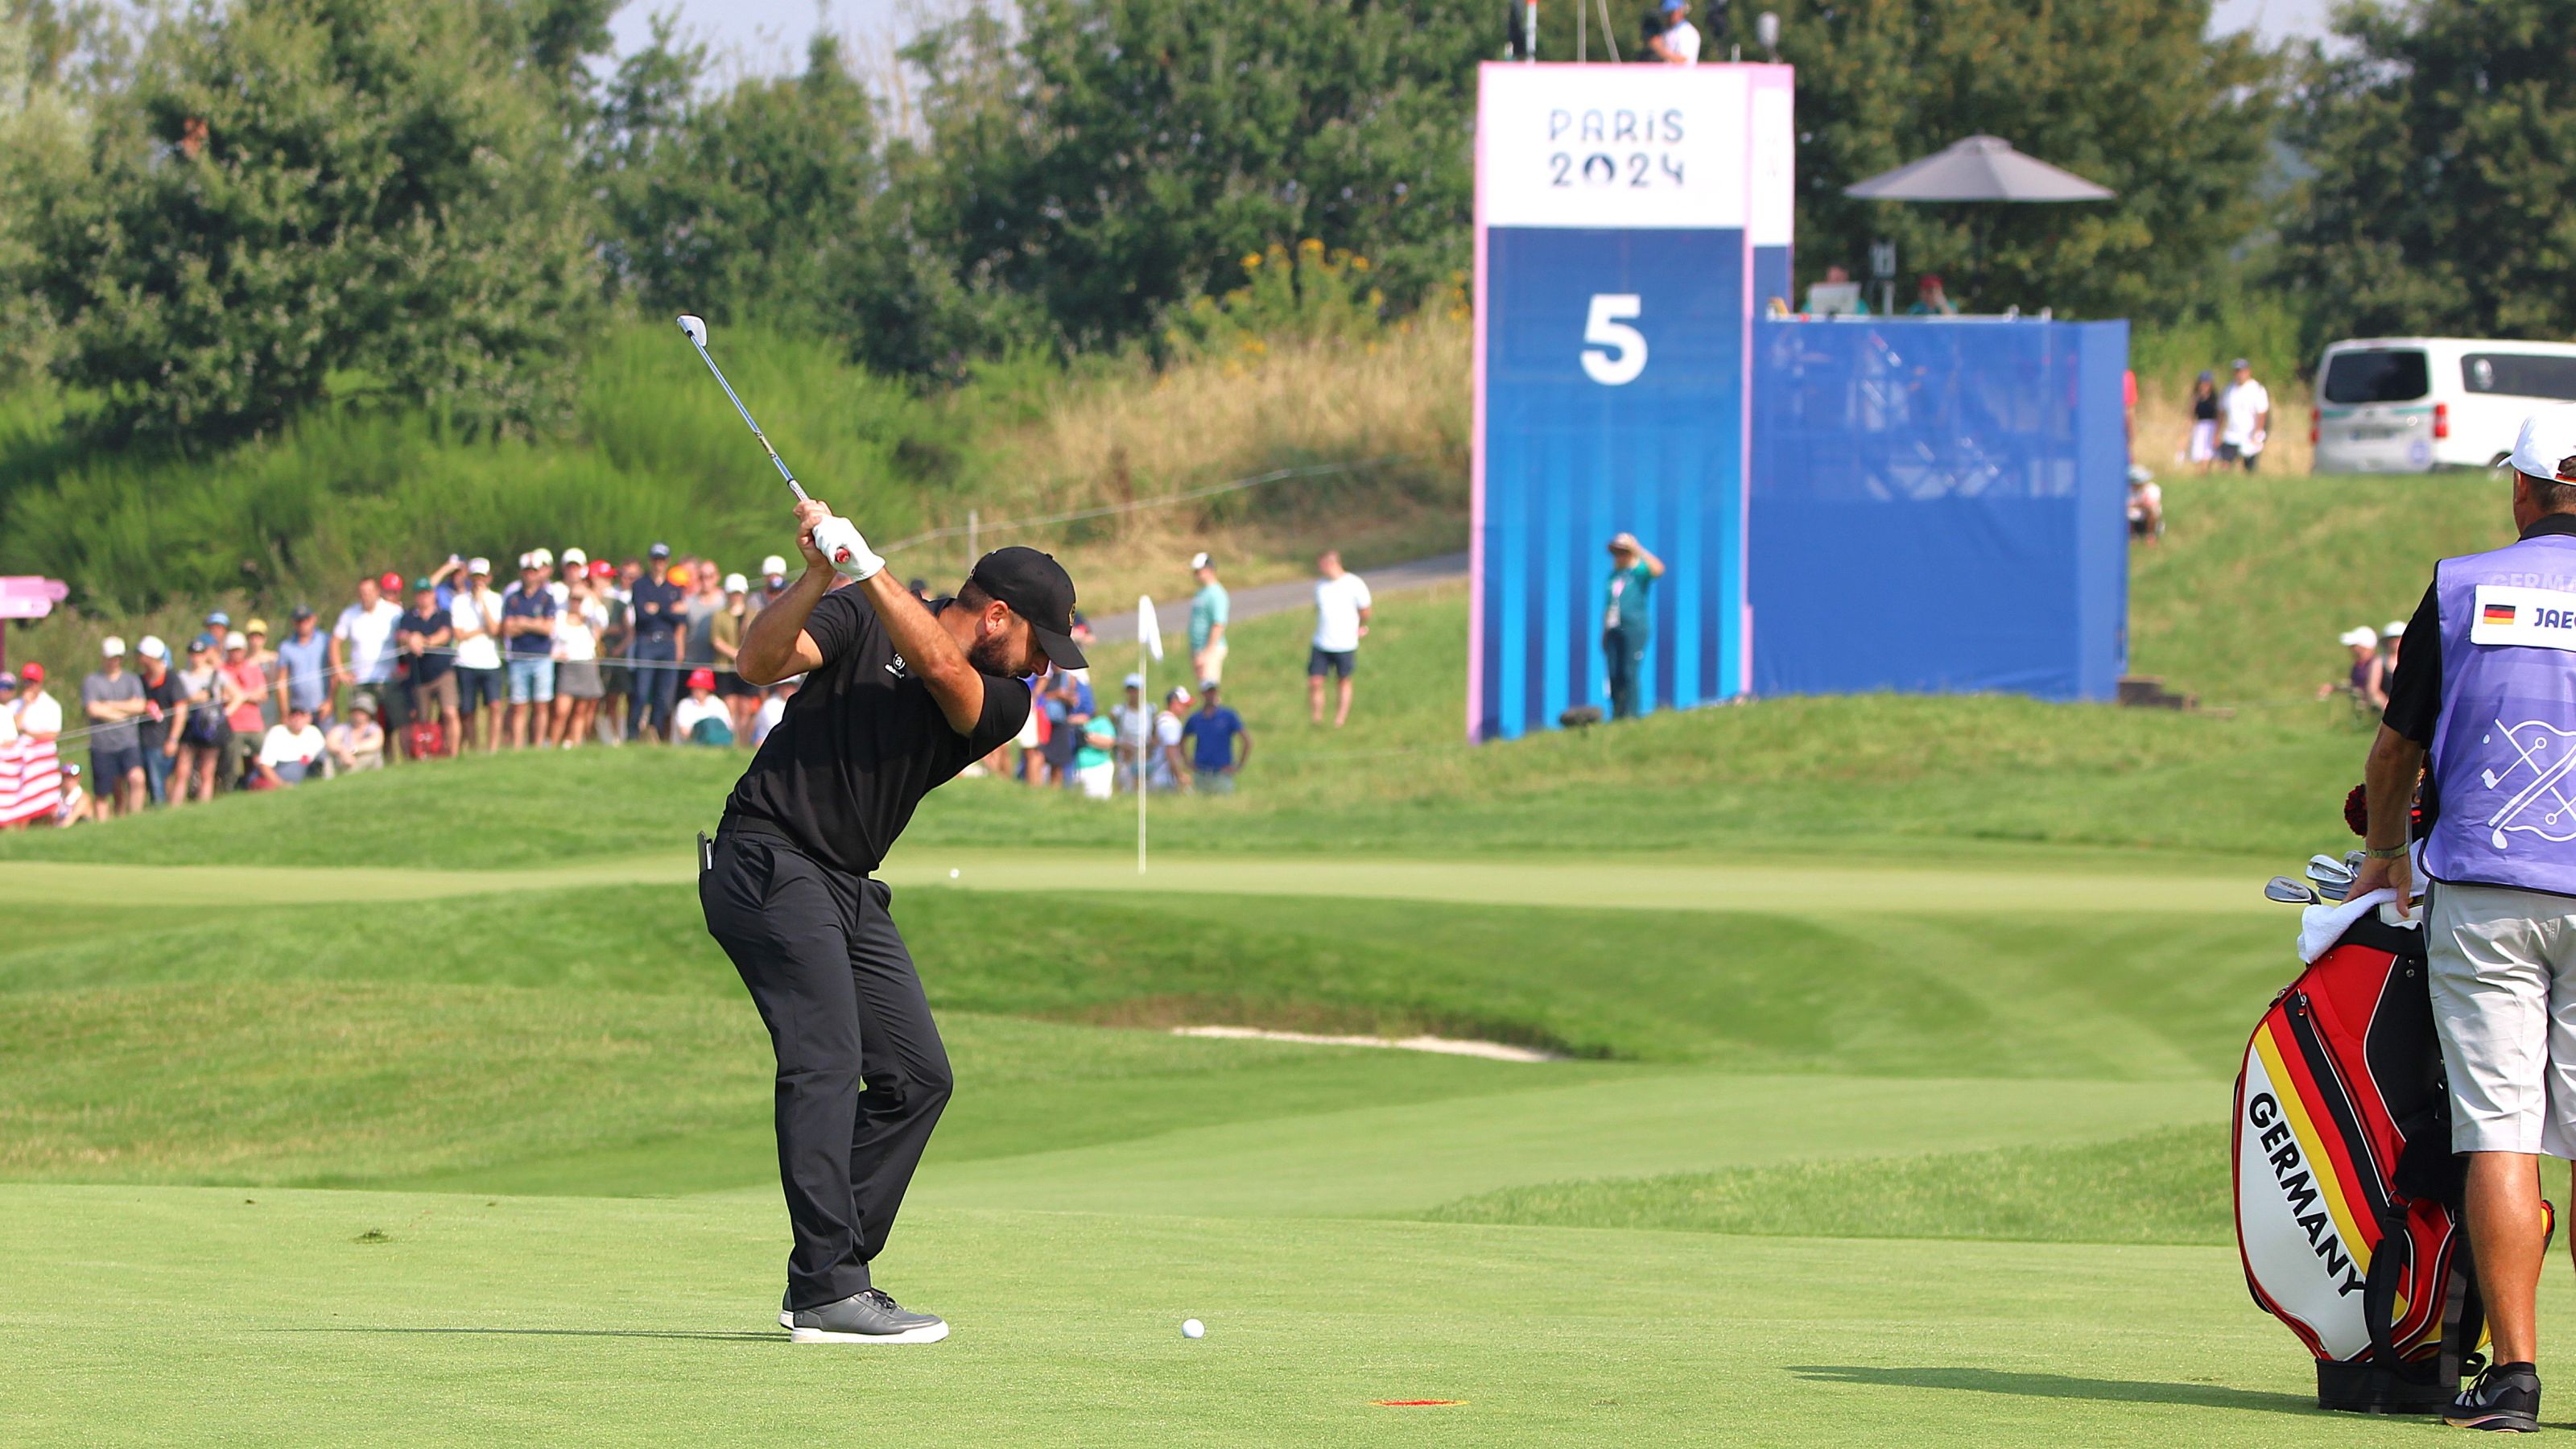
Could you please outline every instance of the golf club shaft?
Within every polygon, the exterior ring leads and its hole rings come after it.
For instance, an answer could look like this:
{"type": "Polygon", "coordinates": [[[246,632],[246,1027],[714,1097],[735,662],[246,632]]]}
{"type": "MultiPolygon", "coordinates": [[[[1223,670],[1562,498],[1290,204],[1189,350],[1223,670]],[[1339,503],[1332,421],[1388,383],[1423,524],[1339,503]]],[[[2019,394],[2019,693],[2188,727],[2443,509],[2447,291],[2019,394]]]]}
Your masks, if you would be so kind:
{"type": "Polygon", "coordinates": [[[807,495],[733,389],[705,347],[692,335],[691,343],[748,426],[799,502],[807,501],[807,495]]]}

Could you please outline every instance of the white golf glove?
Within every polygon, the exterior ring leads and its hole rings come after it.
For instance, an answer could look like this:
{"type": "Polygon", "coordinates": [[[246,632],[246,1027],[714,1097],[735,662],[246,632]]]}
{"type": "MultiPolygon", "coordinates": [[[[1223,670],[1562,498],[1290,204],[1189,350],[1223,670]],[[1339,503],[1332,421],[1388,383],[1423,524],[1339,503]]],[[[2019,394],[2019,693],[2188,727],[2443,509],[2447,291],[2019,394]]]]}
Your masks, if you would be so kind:
{"type": "Polygon", "coordinates": [[[883,570],[884,559],[871,549],[854,524],[836,515],[821,520],[812,530],[815,546],[832,562],[836,572],[855,580],[864,580],[883,570]]]}

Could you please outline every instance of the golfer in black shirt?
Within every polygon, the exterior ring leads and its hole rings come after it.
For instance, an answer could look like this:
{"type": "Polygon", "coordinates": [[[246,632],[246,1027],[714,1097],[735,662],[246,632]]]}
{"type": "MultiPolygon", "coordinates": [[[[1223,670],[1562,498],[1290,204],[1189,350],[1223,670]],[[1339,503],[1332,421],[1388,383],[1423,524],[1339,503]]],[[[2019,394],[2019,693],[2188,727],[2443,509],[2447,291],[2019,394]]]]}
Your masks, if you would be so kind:
{"type": "Polygon", "coordinates": [[[943,1320],[904,1310],[872,1284],[869,1265],[881,1249],[953,1082],[915,967],[889,914],[890,890],[871,876],[926,793],[1019,733],[1031,704],[1024,678],[1054,664],[1085,667],[1069,634],[1075,594],[1068,575],[1049,555],[1016,546],[985,555],[955,596],[926,606],[891,575],[846,522],[812,501],[796,509],[805,574],[754,617],[742,640],[736,666],[753,685],[808,675],[731,795],[699,885],[708,928],[736,965],[769,1030],[778,1058],[774,1102],[780,1169],[794,1237],[781,1320],[798,1342],[928,1343],[947,1336],[943,1320]],[[835,564],[814,542],[818,524],[853,584],[835,590],[835,564]]]}

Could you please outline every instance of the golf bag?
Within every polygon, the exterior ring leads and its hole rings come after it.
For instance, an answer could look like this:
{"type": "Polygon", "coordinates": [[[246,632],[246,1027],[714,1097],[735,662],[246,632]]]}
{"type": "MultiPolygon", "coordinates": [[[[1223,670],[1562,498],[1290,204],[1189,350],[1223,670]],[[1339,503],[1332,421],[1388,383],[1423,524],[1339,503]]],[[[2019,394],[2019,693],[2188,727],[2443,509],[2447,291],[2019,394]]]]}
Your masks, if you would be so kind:
{"type": "Polygon", "coordinates": [[[415,722],[402,731],[403,748],[407,758],[417,760],[442,756],[445,752],[444,732],[440,723],[433,719],[415,722]]]}
{"type": "Polygon", "coordinates": [[[2248,1284],[2256,1303],[2288,1325],[2317,1358],[2319,1407],[2373,1413],[2435,1413],[2447,1406],[2465,1372],[2475,1372],[2486,1329],[2462,1211],[2463,1163],[2450,1151],[2448,1093],[2431,1011],[2422,930],[2385,925],[2374,910],[2359,919],[2276,998],[2252,1034],[2236,1086],[2231,1148],[2237,1235],[2248,1284]]]}

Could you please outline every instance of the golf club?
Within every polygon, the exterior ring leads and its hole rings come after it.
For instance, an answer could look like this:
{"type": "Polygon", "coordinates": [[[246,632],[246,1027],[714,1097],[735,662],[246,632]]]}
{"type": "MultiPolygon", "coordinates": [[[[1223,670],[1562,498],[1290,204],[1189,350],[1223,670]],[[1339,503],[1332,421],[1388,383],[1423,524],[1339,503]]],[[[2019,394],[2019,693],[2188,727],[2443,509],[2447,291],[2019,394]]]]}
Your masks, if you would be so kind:
{"type": "Polygon", "coordinates": [[[713,359],[706,346],[706,326],[702,318],[691,314],[682,314],[675,320],[775,466],[798,501],[808,501],[808,496],[774,448],[713,359]]]}
{"type": "Polygon", "coordinates": [[[2354,871],[2345,862],[2324,854],[2312,856],[2307,872],[2309,879],[2319,881],[2333,880],[2350,881],[2354,871]]]}
{"type": "MultiPolygon", "coordinates": [[[[706,346],[706,323],[694,314],[680,314],[676,321],[800,504],[810,499],[713,359],[706,346]]],[[[832,561],[838,571],[849,572],[849,566],[866,552],[853,524],[835,516],[813,529],[815,545],[832,561]]]]}
{"type": "Polygon", "coordinates": [[[2267,899],[2281,903],[2316,904],[2319,898],[2316,892],[2306,885],[2285,876],[2275,876],[2268,881],[2263,891],[2267,899]]]}

